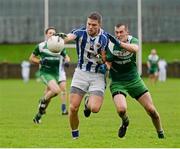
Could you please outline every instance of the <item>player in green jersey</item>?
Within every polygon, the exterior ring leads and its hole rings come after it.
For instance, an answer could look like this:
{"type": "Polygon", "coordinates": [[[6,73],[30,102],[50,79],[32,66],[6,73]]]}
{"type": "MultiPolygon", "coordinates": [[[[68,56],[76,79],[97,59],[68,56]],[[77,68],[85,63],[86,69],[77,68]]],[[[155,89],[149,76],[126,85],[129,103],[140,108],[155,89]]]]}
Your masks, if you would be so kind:
{"type": "MultiPolygon", "coordinates": [[[[38,108],[38,112],[33,119],[34,123],[38,123],[37,124],[41,122],[41,118],[44,113],[45,115],[45,111],[52,97],[54,97],[59,94],[61,90],[60,87],[59,76],[62,74],[59,74],[59,70],[61,58],[65,57],[65,60],[67,56],[65,48],[61,53],[54,53],[48,50],[47,45],[47,40],[45,40],[45,41],[38,44],[31,55],[29,59],[31,63],[38,64],[40,65],[40,77],[45,84],[46,86],[43,97],[40,100],[39,106],[38,108]]],[[[56,33],[56,29],[54,27],[50,27],[46,29],[45,34],[47,39],[56,33]]]]}
{"type": "Polygon", "coordinates": [[[164,134],[161,123],[160,117],[152,101],[151,95],[150,94],[146,86],[138,73],[136,63],[136,51],[137,53],[139,48],[138,45],[138,39],[135,38],[129,35],[128,27],[126,25],[122,24],[117,24],[115,27],[115,35],[118,40],[115,40],[110,34],[109,37],[110,41],[109,42],[107,50],[107,60],[106,65],[110,68],[110,72],[111,82],[110,89],[116,108],[118,114],[122,120],[122,123],[120,127],[118,132],[118,136],[121,138],[125,136],[127,128],[129,124],[129,120],[127,112],[127,108],[126,97],[128,93],[131,97],[136,99],[144,108],[151,118],[153,123],[155,127],[159,138],[164,138],[164,134]]]}
{"type": "Polygon", "coordinates": [[[158,67],[159,56],[157,54],[156,49],[152,49],[151,52],[151,53],[148,57],[147,66],[148,68],[149,78],[152,83],[155,83],[157,81],[158,77],[158,70],[159,72],[158,67]]]}

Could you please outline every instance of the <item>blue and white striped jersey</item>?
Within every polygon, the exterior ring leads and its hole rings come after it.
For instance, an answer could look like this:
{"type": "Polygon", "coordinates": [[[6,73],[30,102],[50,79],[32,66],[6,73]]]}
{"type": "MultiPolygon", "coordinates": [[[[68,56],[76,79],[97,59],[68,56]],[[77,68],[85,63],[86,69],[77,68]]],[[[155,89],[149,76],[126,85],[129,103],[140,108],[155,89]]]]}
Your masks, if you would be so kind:
{"type": "Polygon", "coordinates": [[[82,28],[75,29],[70,33],[74,33],[72,34],[76,35],[76,48],[78,56],[78,65],[77,67],[84,71],[95,72],[97,72],[98,68],[101,65],[97,63],[100,60],[97,58],[97,54],[101,54],[100,53],[101,50],[105,50],[106,45],[107,47],[108,39],[107,34],[102,28],[100,31],[98,35],[94,37],[89,36],[85,27],[80,27],[82,28]]]}

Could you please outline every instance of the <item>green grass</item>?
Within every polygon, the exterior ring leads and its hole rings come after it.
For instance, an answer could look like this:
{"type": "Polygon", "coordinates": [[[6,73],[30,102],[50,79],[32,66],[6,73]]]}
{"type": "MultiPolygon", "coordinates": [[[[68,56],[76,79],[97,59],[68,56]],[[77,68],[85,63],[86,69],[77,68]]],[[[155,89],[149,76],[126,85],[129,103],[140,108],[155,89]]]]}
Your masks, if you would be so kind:
{"type": "MultiPolygon", "coordinates": [[[[23,59],[28,59],[30,55],[35,47],[35,44],[15,44],[9,45],[4,44],[0,45],[0,62],[2,62],[6,61],[12,63],[21,63],[23,59]]],[[[156,48],[159,56],[165,58],[168,62],[172,62],[178,60],[180,61],[180,42],[176,42],[178,43],[145,43],[142,45],[143,49],[142,54],[142,61],[145,63],[147,60],[147,58],[152,48],[156,48]]],[[[72,49],[67,49],[67,50],[72,62],[77,62],[77,59],[76,50],[72,49]]]]}
{"type": "MultiPolygon", "coordinates": [[[[58,97],[55,97],[52,102],[48,107],[46,116],[43,117],[42,124],[38,125],[33,124],[32,119],[37,110],[38,99],[42,96],[44,85],[33,80],[26,84],[24,84],[22,80],[0,80],[0,147],[3,148],[7,147],[12,148],[16,147],[17,148],[26,147],[24,148],[38,147],[36,148],[45,147],[72,148],[86,148],[90,147],[103,148],[117,148],[130,147],[134,148],[139,147],[143,148],[147,147],[154,148],[175,148],[180,147],[179,141],[180,135],[180,131],[179,127],[180,121],[180,106],[179,102],[180,96],[180,79],[169,79],[164,83],[158,83],[155,85],[150,84],[147,79],[145,79],[154,100],[154,102],[161,116],[166,136],[166,139],[162,140],[158,139],[154,127],[153,127],[150,119],[140,105],[134,100],[128,97],[127,99],[128,105],[128,111],[130,119],[130,124],[125,138],[121,139],[117,137],[117,132],[120,122],[118,115],[117,115],[110,95],[109,88],[106,91],[105,99],[101,111],[97,114],[93,114],[88,118],[83,117],[83,103],[82,103],[79,111],[80,121],[80,138],[76,140],[72,140],[69,126],[68,117],[60,115],[59,107],[60,103],[58,97]]],[[[68,89],[70,84],[70,79],[68,82],[68,89]]]]}

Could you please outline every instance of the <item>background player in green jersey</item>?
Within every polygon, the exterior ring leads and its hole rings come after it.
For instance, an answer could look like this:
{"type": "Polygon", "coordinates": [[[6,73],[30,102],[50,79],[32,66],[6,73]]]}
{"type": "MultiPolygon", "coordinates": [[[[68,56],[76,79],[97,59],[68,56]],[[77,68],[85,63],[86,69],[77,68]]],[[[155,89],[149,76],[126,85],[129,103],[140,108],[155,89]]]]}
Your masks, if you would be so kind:
{"type": "Polygon", "coordinates": [[[135,38],[129,35],[128,27],[126,25],[122,24],[117,24],[115,27],[115,35],[118,40],[117,42],[110,34],[109,37],[110,41],[109,42],[107,50],[107,62],[108,60],[107,65],[109,65],[110,71],[111,81],[110,90],[113,97],[116,108],[118,114],[122,120],[122,124],[119,129],[118,134],[119,137],[121,138],[125,136],[127,128],[129,124],[129,119],[127,113],[127,108],[126,97],[128,93],[131,97],[136,99],[144,108],[151,118],[153,123],[155,127],[159,138],[164,138],[164,134],[160,119],[160,117],[152,101],[152,99],[150,93],[149,93],[147,88],[144,83],[137,71],[136,60],[136,51],[137,53],[139,48],[138,45],[138,40],[135,38]]]}
{"type": "MultiPolygon", "coordinates": [[[[43,114],[45,114],[45,111],[52,97],[53,97],[59,94],[60,92],[61,91],[58,83],[59,83],[59,75],[59,70],[61,58],[65,57],[65,59],[67,55],[65,49],[60,53],[54,53],[48,50],[47,45],[46,39],[45,41],[38,44],[31,55],[29,59],[32,63],[36,64],[40,64],[40,77],[42,80],[44,84],[45,82],[46,88],[43,96],[40,100],[40,103],[38,108],[38,112],[33,119],[34,123],[38,123],[42,122],[40,121],[43,114]]],[[[56,33],[56,29],[54,27],[50,27],[46,29],[45,34],[47,39],[56,33]]]]}
{"type": "Polygon", "coordinates": [[[69,66],[70,58],[67,54],[65,58],[61,58],[61,60],[62,60],[60,64],[61,64],[59,68],[59,75],[60,73],[59,80],[60,84],[59,84],[61,91],[60,95],[60,99],[62,104],[61,103],[60,109],[62,113],[62,115],[68,115],[68,111],[66,106],[68,94],[66,88],[66,75],[65,68],[63,67],[67,67],[68,68],[69,66]]]}
{"type": "Polygon", "coordinates": [[[158,67],[159,56],[157,54],[156,49],[152,49],[151,52],[151,53],[148,57],[147,65],[148,69],[149,78],[152,83],[155,83],[157,81],[158,77],[158,70],[159,72],[158,67]]]}

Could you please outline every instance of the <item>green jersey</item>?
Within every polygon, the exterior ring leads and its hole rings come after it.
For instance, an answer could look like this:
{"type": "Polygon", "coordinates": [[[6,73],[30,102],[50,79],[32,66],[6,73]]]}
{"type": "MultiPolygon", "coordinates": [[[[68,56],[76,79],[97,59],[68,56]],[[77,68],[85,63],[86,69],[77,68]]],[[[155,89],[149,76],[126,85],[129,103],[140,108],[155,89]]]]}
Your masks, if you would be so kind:
{"type": "Polygon", "coordinates": [[[159,59],[158,55],[154,55],[150,54],[148,57],[148,61],[150,65],[149,72],[149,73],[153,73],[158,72],[158,63],[159,59]]]}
{"type": "MultiPolygon", "coordinates": [[[[119,81],[126,81],[131,80],[139,76],[137,69],[136,60],[136,54],[128,51],[122,48],[115,42],[110,39],[108,44],[107,53],[107,61],[112,62],[112,65],[110,71],[110,77],[114,82],[119,81]]],[[[136,37],[128,36],[128,43],[132,44],[138,44],[138,39],[134,38],[136,37]]]]}
{"type": "Polygon", "coordinates": [[[48,73],[52,74],[59,75],[59,68],[62,61],[62,56],[64,57],[66,56],[66,52],[65,48],[61,53],[54,53],[49,50],[48,50],[47,46],[47,42],[45,41],[37,45],[33,52],[33,53],[35,56],[39,56],[42,59],[46,59],[47,61],[47,63],[40,66],[40,72],[48,73]]]}

